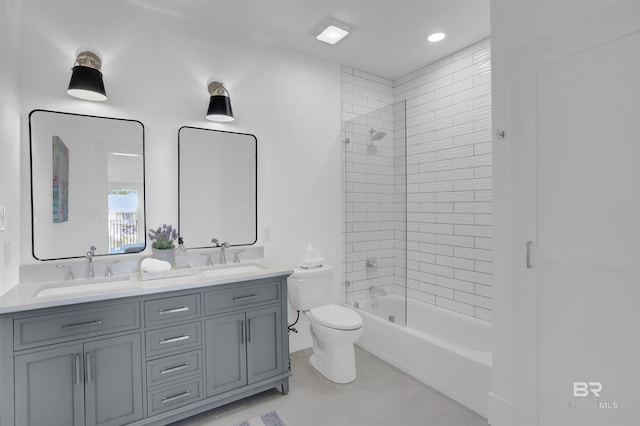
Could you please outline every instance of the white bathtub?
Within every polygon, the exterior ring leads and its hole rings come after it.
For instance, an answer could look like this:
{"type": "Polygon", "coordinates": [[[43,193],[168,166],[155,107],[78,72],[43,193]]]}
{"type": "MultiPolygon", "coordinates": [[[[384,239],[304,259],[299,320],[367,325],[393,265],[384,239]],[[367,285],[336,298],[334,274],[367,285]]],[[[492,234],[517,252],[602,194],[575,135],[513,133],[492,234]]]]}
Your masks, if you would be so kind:
{"type": "Polygon", "coordinates": [[[407,307],[407,328],[398,324],[404,323],[404,297],[391,295],[358,301],[358,312],[364,319],[364,333],[356,344],[481,415],[487,418],[488,400],[491,384],[492,355],[490,346],[492,327],[490,323],[425,303],[409,299],[407,307]],[[394,315],[396,323],[389,322],[389,315],[394,315]]]}

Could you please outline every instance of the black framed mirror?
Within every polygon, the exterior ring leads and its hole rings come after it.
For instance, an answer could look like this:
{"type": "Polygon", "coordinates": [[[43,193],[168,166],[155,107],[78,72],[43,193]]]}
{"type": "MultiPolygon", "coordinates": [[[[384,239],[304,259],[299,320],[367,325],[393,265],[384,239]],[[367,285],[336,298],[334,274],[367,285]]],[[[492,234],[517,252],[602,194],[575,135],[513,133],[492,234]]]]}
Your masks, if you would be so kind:
{"type": "Polygon", "coordinates": [[[257,238],[257,137],[251,134],[231,132],[184,126],[178,131],[179,219],[179,234],[188,248],[202,248],[215,246],[211,241],[215,237],[220,243],[227,242],[232,246],[256,244],[257,238]]]}
{"type": "Polygon", "coordinates": [[[144,126],[139,120],[94,116],[37,109],[29,113],[32,225],[32,255],[39,260],[53,260],[84,257],[91,246],[96,246],[95,255],[138,253],[146,248],[144,126]]]}

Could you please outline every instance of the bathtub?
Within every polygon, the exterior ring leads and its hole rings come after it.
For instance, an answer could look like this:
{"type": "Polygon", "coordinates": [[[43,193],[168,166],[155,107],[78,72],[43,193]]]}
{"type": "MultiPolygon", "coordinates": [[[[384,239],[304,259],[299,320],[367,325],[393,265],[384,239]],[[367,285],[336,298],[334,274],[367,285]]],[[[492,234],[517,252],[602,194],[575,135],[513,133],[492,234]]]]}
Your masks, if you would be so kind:
{"type": "Polygon", "coordinates": [[[490,323],[418,301],[408,299],[407,304],[407,327],[403,327],[404,319],[404,297],[396,295],[388,295],[359,301],[358,308],[348,305],[362,316],[364,323],[364,333],[356,344],[433,388],[453,399],[486,418],[488,409],[488,396],[491,385],[492,356],[490,347],[492,327],[490,323]]]}

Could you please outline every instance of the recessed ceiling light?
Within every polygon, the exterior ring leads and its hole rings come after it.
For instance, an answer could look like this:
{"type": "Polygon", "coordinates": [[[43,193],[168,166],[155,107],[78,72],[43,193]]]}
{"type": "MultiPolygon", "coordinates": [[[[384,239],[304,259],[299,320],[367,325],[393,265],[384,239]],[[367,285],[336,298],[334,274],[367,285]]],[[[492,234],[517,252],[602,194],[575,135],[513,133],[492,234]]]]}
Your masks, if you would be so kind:
{"type": "Polygon", "coordinates": [[[445,34],[440,32],[436,32],[428,36],[428,41],[432,42],[433,43],[438,42],[444,39],[446,36],[445,34]]]}
{"type": "Polygon", "coordinates": [[[338,42],[348,35],[351,29],[349,26],[341,22],[334,20],[324,28],[320,33],[316,35],[316,39],[332,45],[338,42]]]}

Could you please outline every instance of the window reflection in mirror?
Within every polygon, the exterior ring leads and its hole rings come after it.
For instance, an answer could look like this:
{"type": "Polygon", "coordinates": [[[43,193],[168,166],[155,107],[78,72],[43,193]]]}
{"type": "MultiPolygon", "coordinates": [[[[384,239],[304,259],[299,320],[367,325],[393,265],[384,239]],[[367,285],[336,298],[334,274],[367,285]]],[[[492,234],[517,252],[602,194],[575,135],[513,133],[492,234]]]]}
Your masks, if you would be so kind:
{"type": "Polygon", "coordinates": [[[90,246],[97,246],[96,255],[139,252],[145,249],[144,178],[144,127],[139,121],[38,110],[33,110],[29,115],[31,158],[32,198],[32,223],[33,255],[36,259],[45,260],[79,257],[84,257],[90,246]]]}
{"type": "Polygon", "coordinates": [[[119,152],[111,152],[108,157],[108,207],[109,253],[137,252],[144,248],[144,244],[139,243],[144,240],[144,229],[140,225],[140,213],[143,209],[142,184],[137,171],[143,169],[143,157],[138,154],[119,152]]]}

